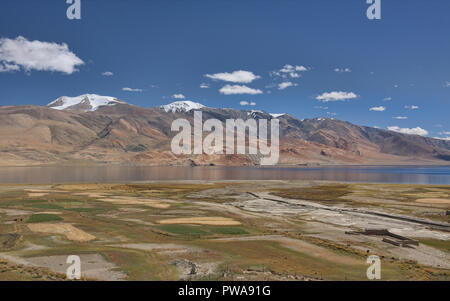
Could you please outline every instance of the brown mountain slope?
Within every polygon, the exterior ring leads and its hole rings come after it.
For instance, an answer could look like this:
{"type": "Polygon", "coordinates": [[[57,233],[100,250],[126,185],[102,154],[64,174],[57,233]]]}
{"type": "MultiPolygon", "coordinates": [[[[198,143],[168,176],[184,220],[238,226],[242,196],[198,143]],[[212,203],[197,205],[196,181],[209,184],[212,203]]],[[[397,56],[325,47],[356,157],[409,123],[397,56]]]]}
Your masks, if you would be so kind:
{"type": "MultiPolygon", "coordinates": [[[[171,138],[176,134],[170,131],[172,121],[179,118],[193,119],[193,111],[171,113],[158,108],[143,108],[123,103],[108,106],[103,106],[92,112],[56,110],[50,108],[37,106],[14,106],[0,107],[0,165],[67,164],[108,164],[173,165],[202,164],[229,165],[248,165],[259,164],[259,158],[255,155],[206,155],[178,156],[173,154],[170,149],[171,138]]],[[[289,115],[280,116],[280,164],[447,164],[450,160],[450,142],[424,137],[408,135],[355,125],[338,120],[321,118],[301,120],[289,115]]],[[[271,115],[264,112],[252,112],[229,109],[219,109],[203,108],[203,119],[214,118],[221,120],[242,118],[271,119],[271,115]]]]}

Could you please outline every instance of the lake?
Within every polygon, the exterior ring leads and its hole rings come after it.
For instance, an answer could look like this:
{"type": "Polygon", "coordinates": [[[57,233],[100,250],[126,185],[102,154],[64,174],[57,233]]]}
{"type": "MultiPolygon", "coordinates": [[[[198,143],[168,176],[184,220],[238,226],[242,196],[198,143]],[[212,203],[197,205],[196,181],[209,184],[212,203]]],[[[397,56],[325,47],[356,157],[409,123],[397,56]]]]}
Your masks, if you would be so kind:
{"type": "Polygon", "coordinates": [[[344,166],[308,168],[304,167],[220,167],[216,166],[206,167],[147,167],[141,166],[135,167],[125,166],[93,166],[89,167],[0,167],[0,184],[36,184],[71,183],[114,182],[135,182],[177,180],[209,180],[213,181],[228,180],[318,180],[356,182],[389,183],[450,185],[450,166],[344,166]]]}

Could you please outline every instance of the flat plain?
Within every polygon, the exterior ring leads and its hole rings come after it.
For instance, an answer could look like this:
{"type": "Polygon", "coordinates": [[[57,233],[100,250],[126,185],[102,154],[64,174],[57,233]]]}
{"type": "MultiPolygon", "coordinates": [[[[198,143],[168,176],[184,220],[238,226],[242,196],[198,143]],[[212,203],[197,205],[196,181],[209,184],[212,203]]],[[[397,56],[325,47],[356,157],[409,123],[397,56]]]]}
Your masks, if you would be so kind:
{"type": "Polygon", "coordinates": [[[68,255],[80,255],[82,279],[91,280],[348,280],[367,280],[367,257],[374,254],[381,258],[382,280],[449,280],[450,266],[450,186],[385,184],[357,184],[314,181],[231,181],[227,182],[185,181],[118,184],[5,185],[0,185],[0,280],[64,280],[68,255]]]}

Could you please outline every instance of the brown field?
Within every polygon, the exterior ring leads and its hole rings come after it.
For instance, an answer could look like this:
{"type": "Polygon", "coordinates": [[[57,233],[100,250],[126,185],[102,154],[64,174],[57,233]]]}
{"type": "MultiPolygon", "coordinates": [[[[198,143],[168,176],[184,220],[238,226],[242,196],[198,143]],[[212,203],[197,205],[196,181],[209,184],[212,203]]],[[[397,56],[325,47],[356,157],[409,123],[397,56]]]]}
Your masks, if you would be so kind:
{"type": "Polygon", "coordinates": [[[81,242],[85,242],[90,241],[95,239],[95,236],[87,233],[69,224],[58,224],[40,223],[38,224],[29,224],[28,227],[31,231],[35,232],[44,233],[57,234],[64,235],[68,240],[81,242]]]}
{"type": "Polygon", "coordinates": [[[450,199],[446,199],[430,198],[427,198],[423,199],[419,199],[415,201],[419,203],[432,204],[450,204],[450,199]]]}

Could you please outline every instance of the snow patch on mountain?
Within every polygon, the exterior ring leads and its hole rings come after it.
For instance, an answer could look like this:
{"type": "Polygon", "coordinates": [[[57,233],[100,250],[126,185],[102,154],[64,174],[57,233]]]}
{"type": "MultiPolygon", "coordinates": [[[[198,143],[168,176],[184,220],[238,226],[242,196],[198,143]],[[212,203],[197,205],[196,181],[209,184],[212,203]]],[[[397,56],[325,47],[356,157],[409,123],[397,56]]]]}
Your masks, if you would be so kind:
{"type": "Polygon", "coordinates": [[[164,105],[159,108],[161,108],[166,112],[170,112],[174,113],[179,112],[188,112],[192,110],[196,110],[200,109],[205,108],[205,106],[199,103],[198,103],[186,100],[188,101],[178,101],[171,103],[167,105],[164,105]]]}
{"type": "Polygon", "coordinates": [[[126,103],[114,97],[106,96],[102,96],[94,94],[85,94],[80,96],[74,97],[63,96],[48,104],[47,106],[53,109],[58,110],[66,110],[77,109],[82,110],[86,112],[91,111],[95,111],[99,108],[103,106],[107,106],[119,104],[124,104],[126,103]]]}
{"type": "Polygon", "coordinates": [[[282,116],[286,115],[286,113],[277,114],[271,113],[269,114],[274,118],[278,118],[282,116]]]}

